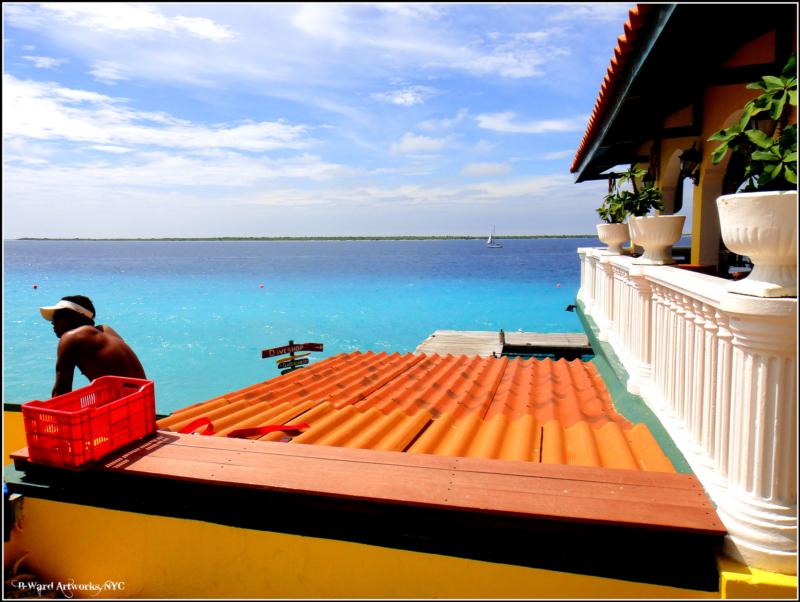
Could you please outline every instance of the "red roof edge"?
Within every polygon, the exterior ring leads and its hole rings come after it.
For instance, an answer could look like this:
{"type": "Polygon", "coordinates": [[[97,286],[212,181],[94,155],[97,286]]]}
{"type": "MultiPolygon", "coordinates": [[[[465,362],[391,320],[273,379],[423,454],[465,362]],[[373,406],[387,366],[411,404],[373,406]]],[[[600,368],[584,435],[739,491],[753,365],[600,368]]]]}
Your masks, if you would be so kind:
{"type": "Polygon", "coordinates": [[[570,173],[575,173],[586,154],[590,144],[596,136],[599,125],[599,117],[603,115],[612,101],[613,93],[616,89],[619,82],[627,73],[630,55],[637,47],[637,42],[641,37],[642,30],[647,20],[646,15],[653,9],[651,4],[637,4],[630,10],[628,19],[623,26],[624,33],[618,37],[616,47],[605,76],[602,82],[594,108],[586,130],[570,168],[570,173]]]}

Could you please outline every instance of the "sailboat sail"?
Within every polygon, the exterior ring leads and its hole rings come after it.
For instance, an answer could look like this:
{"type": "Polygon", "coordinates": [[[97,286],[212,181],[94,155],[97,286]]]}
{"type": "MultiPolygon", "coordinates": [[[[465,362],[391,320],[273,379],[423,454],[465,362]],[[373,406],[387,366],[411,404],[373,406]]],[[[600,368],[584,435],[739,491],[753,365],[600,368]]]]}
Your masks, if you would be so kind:
{"type": "Polygon", "coordinates": [[[486,244],[488,248],[501,248],[502,246],[501,244],[497,243],[494,239],[495,232],[495,228],[493,225],[491,234],[490,234],[486,244]]]}

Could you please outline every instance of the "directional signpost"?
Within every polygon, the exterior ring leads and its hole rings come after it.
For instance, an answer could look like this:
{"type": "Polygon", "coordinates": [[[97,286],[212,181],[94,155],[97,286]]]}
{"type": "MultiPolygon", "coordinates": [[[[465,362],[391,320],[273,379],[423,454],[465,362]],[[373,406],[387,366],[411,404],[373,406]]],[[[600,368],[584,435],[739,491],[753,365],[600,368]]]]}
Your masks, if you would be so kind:
{"type": "Polygon", "coordinates": [[[292,359],[285,360],[277,364],[277,368],[280,369],[305,365],[309,363],[309,358],[304,358],[302,359],[296,359],[292,360],[292,359]]]}
{"type": "Polygon", "coordinates": [[[294,341],[290,340],[288,345],[269,349],[262,350],[262,358],[274,357],[277,364],[277,368],[281,370],[281,376],[308,364],[310,360],[308,357],[312,351],[323,351],[323,344],[319,343],[310,343],[294,344],[294,341]],[[301,351],[305,353],[296,353],[301,351]],[[284,355],[288,353],[288,357],[284,355]]]}
{"type": "Polygon", "coordinates": [[[274,357],[288,353],[293,354],[298,351],[323,351],[323,344],[319,343],[312,343],[294,344],[293,341],[289,341],[289,345],[285,346],[262,350],[262,358],[274,357]]]}
{"type": "MultiPolygon", "coordinates": [[[[302,353],[296,353],[292,355],[296,359],[305,357],[310,355],[312,353],[310,352],[306,352],[302,353]]],[[[279,358],[275,358],[275,361],[280,364],[281,363],[287,361],[287,357],[277,357],[279,358]]],[[[278,366],[279,368],[282,366],[278,366]]]]}

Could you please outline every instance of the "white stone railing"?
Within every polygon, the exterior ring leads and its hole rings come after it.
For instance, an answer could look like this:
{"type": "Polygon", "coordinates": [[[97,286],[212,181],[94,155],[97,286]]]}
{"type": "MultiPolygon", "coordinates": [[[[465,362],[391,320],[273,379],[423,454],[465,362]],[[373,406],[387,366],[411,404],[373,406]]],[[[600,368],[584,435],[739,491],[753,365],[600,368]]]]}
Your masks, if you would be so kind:
{"type": "Polygon", "coordinates": [[[578,248],[581,265],[581,286],[577,298],[598,328],[597,338],[609,344],[628,373],[627,390],[641,396],[662,422],[717,506],[718,513],[729,532],[724,552],[754,568],[796,575],[797,551],[797,298],[757,298],[726,292],[726,280],[669,266],[634,265],[632,257],[609,254],[603,249],[578,248]]]}

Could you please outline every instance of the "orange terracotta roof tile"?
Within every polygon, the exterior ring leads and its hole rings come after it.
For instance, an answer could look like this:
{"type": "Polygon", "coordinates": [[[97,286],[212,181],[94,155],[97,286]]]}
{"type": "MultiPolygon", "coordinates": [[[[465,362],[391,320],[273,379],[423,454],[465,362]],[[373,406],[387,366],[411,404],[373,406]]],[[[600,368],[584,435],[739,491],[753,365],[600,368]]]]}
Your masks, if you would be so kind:
{"type": "Polygon", "coordinates": [[[650,11],[652,5],[644,4],[638,4],[629,11],[629,17],[623,26],[623,34],[618,37],[616,47],[608,68],[601,85],[597,100],[585,133],[577,150],[570,169],[572,173],[576,172],[579,165],[585,156],[598,133],[599,117],[604,115],[615,96],[619,83],[626,74],[630,57],[641,42],[643,28],[646,23],[646,16],[650,11]]]}
{"type": "Polygon", "coordinates": [[[328,358],[305,368],[177,411],[157,423],[162,430],[203,432],[211,423],[215,436],[226,437],[235,430],[272,425],[309,425],[288,433],[280,431],[254,436],[262,440],[442,455],[671,472],[675,470],[644,424],[633,425],[616,411],[604,383],[593,364],[579,361],[494,358],[465,356],[356,352],[328,358]]]}

